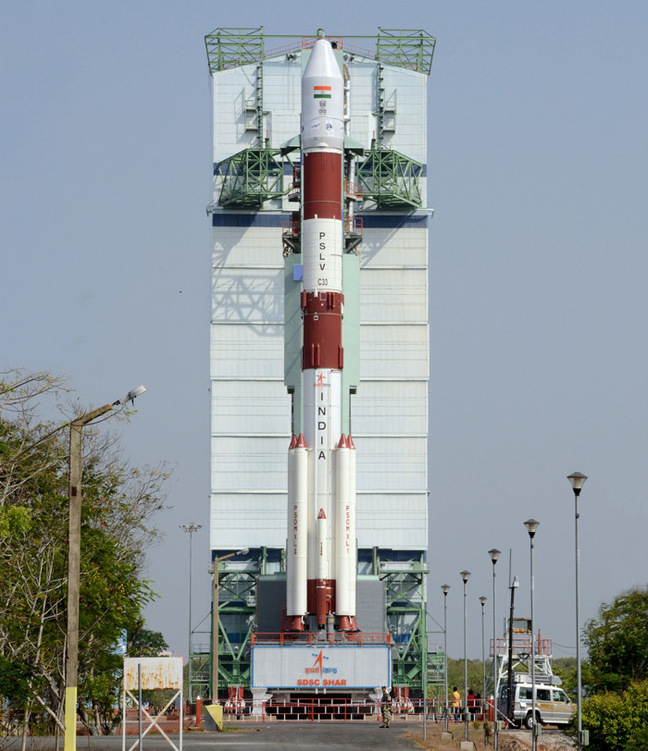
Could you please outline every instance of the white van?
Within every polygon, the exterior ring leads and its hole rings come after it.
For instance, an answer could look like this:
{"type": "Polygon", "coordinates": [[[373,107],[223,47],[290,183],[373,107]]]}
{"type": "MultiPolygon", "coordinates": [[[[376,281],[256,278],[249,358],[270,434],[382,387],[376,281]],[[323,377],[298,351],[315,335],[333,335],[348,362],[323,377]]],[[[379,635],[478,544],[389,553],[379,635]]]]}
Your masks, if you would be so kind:
{"type": "MultiPolygon", "coordinates": [[[[563,689],[558,687],[561,682],[559,677],[551,675],[549,684],[546,677],[542,682],[536,681],[535,689],[536,695],[536,719],[538,723],[562,726],[567,724],[575,710],[575,706],[563,689]]],[[[527,728],[533,727],[532,704],[532,684],[529,676],[516,676],[513,685],[513,715],[512,720],[519,726],[523,725],[527,728]]],[[[500,713],[507,714],[508,685],[505,681],[500,688],[498,705],[500,713]]]]}

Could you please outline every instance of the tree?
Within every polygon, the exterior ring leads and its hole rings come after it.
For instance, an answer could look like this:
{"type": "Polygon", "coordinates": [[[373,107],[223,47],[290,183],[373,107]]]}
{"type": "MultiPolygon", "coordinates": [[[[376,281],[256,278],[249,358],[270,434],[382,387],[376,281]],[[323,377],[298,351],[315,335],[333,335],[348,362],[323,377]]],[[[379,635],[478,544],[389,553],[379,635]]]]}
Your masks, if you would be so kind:
{"type": "MultiPolygon", "coordinates": [[[[594,751],[637,751],[645,749],[648,736],[648,681],[634,683],[621,693],[607,692],[600,693],[588,699],[583,705],[583,725],[590,731],[590,748],[594,751]]],[[[571,724],[572,735],[576,733],[576,721],[574,717],[571,724]]]]}
{"type": "MultiPolygon", "coordinates": [[[[458,686],[463,702],[464,698],[464,663],[463,659],[458,659],[448,658],[448,684],[450,696],[452,695],[452,686],[458,686]]],[[[475,693],[481,695],[482,691],[483,677],[482,660],[478,660],[468,659],[467,665],[468,689],[472,688],[475,693]]],[[[492,688],[492,667],[488,661],[486,667],[487,691],[492,688]],[[491,675],[489,677],[489,670],[491,671],[491,675]]]]}
{"type": "Polygon", "coordinates": [[[589,621],[584,628],[584,640],[588,650],[588,661],[584,668],[584,682],[591,692],[610,691],[621,691],[634,682],[648,679],[648,587],[637,587],[623,593],[616,597],[612,604],[603,603],[599,610],[598,617],[589,621]]]}
{"type": "Polygon", "coordinates": [[[138,626],[134,632],[129,638],[128,642],[127,651],[129,657],[153,657],[158,656],[163,652],[168,650],[168,645],[162,633],[145,629],[142,622],[138,626]]]}
{"type": "MultiPolygon", "coordinates": [[[[30,374],[16,371],[0,375],[0,693],[12,707],[23,712],[25,729],[34,713],[45,715],[62,730],[65,686],[66,595],[68,516],[68,454],[67,431],[61,431],[60,420],[48,422],[37,419],[37,407],[49,398],[57,405],[60,396],[68,391],[64,381],[44,373],[30,374]]],[[[79,666],[79,702],[88,725],[101,725],[115,704],[121,658],[114,650],[123,633],[142,628],[141,608],[155,596],[143,574],[145,549],[160,537],[151,519],[163,508],[164,485],[168,475],[164,466],[135,468],[122,458],[114,436],[87,428],[84,432],[84,463],[81,556],[79,666]]],[[[64,429],[74,419],[61,408],[64,429]]]]}

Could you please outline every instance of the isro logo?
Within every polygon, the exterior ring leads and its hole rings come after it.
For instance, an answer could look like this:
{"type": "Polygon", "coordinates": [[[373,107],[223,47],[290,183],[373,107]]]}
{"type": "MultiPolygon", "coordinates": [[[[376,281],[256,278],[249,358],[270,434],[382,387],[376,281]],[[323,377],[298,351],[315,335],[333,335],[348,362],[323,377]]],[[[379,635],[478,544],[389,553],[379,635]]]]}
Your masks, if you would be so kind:
{"type": "Polygon", "coordinates": [[[339,679],[331,677],[323,677],[337,674],[337,667],[332,667],[324,666],[324,661],[331,659],[324,654],[324,650],[320,650],[319,653],[312,653],[311,657],[316,657],[312,666],[304,668],[304,673],[313,677],[298,679],[297,686],[346,686],[347,682],[346,679],[339,679]]]}

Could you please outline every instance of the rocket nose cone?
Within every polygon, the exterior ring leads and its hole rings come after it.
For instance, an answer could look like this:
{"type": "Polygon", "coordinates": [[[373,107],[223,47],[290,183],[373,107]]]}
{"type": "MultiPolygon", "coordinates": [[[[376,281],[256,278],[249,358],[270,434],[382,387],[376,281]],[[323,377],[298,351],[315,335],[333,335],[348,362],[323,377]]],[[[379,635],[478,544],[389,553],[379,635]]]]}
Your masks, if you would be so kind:
{"type": "Polygon", "coordinates": [[[331,45],[329,41],[325,39],[319,39],[314,45],[303,75],[304,77],[321,76],[332,78],[339,78],[342,82],[342,74],[339,66],[337,62],[331,45]]]}

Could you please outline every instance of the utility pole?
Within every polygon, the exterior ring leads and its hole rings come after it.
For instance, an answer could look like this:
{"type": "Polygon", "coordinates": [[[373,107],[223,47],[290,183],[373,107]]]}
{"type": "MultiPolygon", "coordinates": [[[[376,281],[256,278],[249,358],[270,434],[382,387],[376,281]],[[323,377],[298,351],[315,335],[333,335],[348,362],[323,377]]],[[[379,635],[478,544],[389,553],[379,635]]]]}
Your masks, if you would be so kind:
{"type": "Polygon", "coordinates": [[[106,404],[80,416],[70,423],[69,488],[68,574],[67,605],[66,666],[66,677],[64,723],[64,751],[76,751],[76,734],[78,687],[79,618],[80,606],[80,569],[82,490],[82,428],[115,408],[133,400],[147,389],[143,386],[139,386],[120,399],[106,404]]]}

